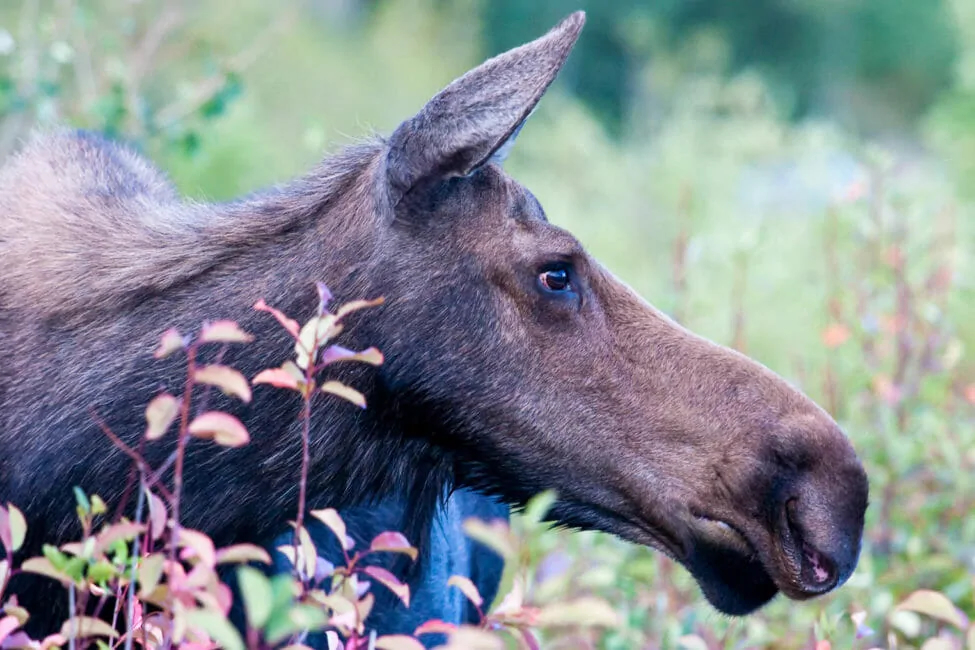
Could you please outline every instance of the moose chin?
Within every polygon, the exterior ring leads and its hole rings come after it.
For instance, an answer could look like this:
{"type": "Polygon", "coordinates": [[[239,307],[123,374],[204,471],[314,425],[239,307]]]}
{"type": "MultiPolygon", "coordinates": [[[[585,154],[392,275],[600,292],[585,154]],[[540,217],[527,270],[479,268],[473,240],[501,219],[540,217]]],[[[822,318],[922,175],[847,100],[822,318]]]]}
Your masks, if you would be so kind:
{"type": "MultiPolygon", "coordinates": [[[[824,594],[846,581],[857,563],[868,493],[867,478],[847,437],[827,413],[784,380],[752,359],[690,333],[650,305],[595,260],[570,233],[552,224],[537,199],[503,171],[503,157],[566,60],[585,22],[582,12],[571,15],[541,38],[493,58],[454,81],[393,132],[327,157],[301,178],[233,202],[208,204],[185,201],[157,169],[127,148],[93,134],[59,131],[38,135],[0,169],[0,499],[21,505],[29,525],[26,553],[37,554],[43,543],[63,543],[78,532],[69,489],[76,485],[115,504],[123,495],[131,465],[90,417],[95,410],[134,448],[144,429],[144,405],[155,386],[176,385],[183,371],[177,360],[150,363],[160,330],[173,325],[187,332],[206,319],[231,318],[257,338],[222,359],[249,376],[279,362],[289,347],[287,335],[250,308],[261,297],[296,316],[311,315],[318,301],[313,281],[327,282],[338,300],[383,296],[385,304],[351,320],[339,343],[348,347],[377,346],[387,359],[379,368],[347,368],[340,378],[365,394],[369,409],[334,403],[314,411],[310,435],[309,506],[349,509],[388,498],[396,517],[423,532],[443,513],[442,496],[460,488],[516,508],[544,489],[558,493],[550,517],[564,526],[601,530],[659,550],[687,567],[717,610],[746,615],[779,593],[800,600],[824,594]]],[[[185,460],[181,521],[222,545],[237,542],[270,543],[297,511],[296,468],[301,453],[294,398],[260,387],[249,404],[220,404],[246,424],[253,441],[235,450],[194,442],[185,460]]],[[[53,582],[19,576],[11,588],[31,611],[32,631],[48,630],[60,620],[51,607],[53,582]]],[[[175,440],[149,444],[148,460],[159,464],[171,454],[175,440]]]]}

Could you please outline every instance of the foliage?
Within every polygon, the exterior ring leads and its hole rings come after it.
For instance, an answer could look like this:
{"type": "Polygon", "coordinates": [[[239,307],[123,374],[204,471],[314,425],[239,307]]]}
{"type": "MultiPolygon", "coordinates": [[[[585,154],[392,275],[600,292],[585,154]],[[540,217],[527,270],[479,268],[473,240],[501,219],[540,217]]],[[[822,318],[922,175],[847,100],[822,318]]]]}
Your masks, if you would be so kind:
{"type": "MultiPolygon", "coordinates": [[[[724,77],[725,41],[700,30],[678,58],[659,57],[634,68],[622,138],[612,139],[581,103],[557,92],[546,98],[514,150],[508,169],[536,193],[552,219],[577,233],[590,250],[662,309],[698,332],[747,352],[805,389],[845,426],[869,469],[871,503],[861,564],[848,584],[829,597],[797,605],[780,599],[755,616],[740,620],[715,617],[684,570],[656,554],[600,534],[553,531],[539,524],[544,496],[507,529],[470,521],[466,531],[504,554],[508,567],[499,603],[483,603],[483,628],[454,631],[452,647],[497,647],[496,627],[507,642],[549,647],[648,648],[975,648],[975,389],[972,207],[965,201],[971,169],[973,16],[966,0],[952,1],[961,54],[954,88],[940,97],[927,122],[928,141],[895,150],[860,141],[829,123],[784,124],[767,83],[751,72],[724,77]],[[593,615],[586,630],[561,625],[593,615]]],[[[212,3],[165,3],[157,1],[47,4],[26,0],[0,8],[0,156],[8,153],[30,125],[63,121],[124,134],[142,145],[193,195],[228,196],[297,172],[340,134],[362,132],[361,121],[387,129],[475,58],[467,2],[437,10],[432,0],[378,4],[359,24],[330,13],[333,22],[294,21],[287,11],[248,1],[229,12],[212,3]]],[[[331,622],[352,639],[367,637],[369,581],[408,597],[395,575],[364,575],[363,554],[411,551],[393,530],[367,550],[350,548],[346,568],[323,573],[302,527],[308,515],[343,533],[334,512],[295,513],[294,576],[269,579],[242,566],[239,573],[250,626],[243,638],[224,623],[228,595],[213,573],[218,564],[264,560],[256,548],[213,549],[204,536],[178,528],[177,486],[162,486],[151,469],[140,465],[144,510],[134,521],[109,522],[96,495],[75,495],[85,534],[79,542],[21,562],[15,555],[25,532],[15,505],[0,509],[0,585],[16,570],[53,574],[70,587],[76,609],[106,607],[112,594],[123,596],[119,617],[147,631],[146,646],[181,639],[255,648],[331,622]],[[144,604],[160,607],[170,618],[152,615],[144,604]]],[[[323,345],[338,360],[380,362],[376,353],[331,349],[324,292],[322,311],[303,327],[261,304],[296,337],[296,359],[258,381],[301,393],[305,410],[322,389],[359,402],[358,394],[317,378],[323,345]]],[[[244,432],[232,421],[214,415],[191,428],[193,392],[148,398],[146,438],[176,437],[185,444],[245,444],[244,432]]],[[[214,323],[188,341],[172,331],[162,338],[159,353],[186,353],[191,386],[248,399],[252,384],[229,369],[192,366],[193,346],[233,344],[224,337],[243,338],[230,323],[214,323]]],[[[111,634],[89,618],[78,619],[41,648],[90,634],[104,642],[111,634]]],[[[26,613],[8,601],[0,625],[6,648],[27,643],[17,630],[26,613]]],[[[411,648],[410,640],[387,638],[374,647],[411,648]]],[[[479,596],[461,579],[451,584],[477,603],[479,596]]],[[[110,643],[145,643],[140,634],[110,643]]],[[[417,633],[443,631],[434,621],[417,633]]]]}

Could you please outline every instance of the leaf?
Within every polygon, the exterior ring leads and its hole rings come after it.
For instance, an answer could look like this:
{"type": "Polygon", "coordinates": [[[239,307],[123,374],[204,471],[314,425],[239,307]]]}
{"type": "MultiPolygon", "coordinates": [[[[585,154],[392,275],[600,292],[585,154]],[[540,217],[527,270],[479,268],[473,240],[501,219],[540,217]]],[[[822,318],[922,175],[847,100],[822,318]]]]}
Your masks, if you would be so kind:
{"type": "Polygon", "coordinates": [[[475,541],[485,545],[505,559],[510,559],[515,556],[515,547],[510,532],[510,528],[504,520],[499,519],[489,522],[476,518],[468,518],[463,523],[463,529],[466,535],[475,541]]]}
{"type": "Polygon", "coordinates": [[[242,543],[223,548],[216,552],[216,564],[231,563],[241,563],[258,562],[270,566],[272,562],[269,554],[264,548],[251,544],[242,543]]]}
{"type": "Polygon", "coordinates": [[[245,650],[245,646],[239,632],[222,614],[209,610],[196,609],[188,611],[186,615],[188,624],[202,630],[224,650],[245,650]]]}
{"type": "Polygon", "coordinates": [[[455,631],[457,627],[455,624],[443,621],[439,619],[431,619],[420,625],[414,632],[414,636],[419,636],[423,634],[449,634],[455,631]]]}
{"type": "Polygon", "coordinates": [[[171,394],[165,392],[152,399],[146,409],[145,414],[147,425],[145,436],[148,440],[155,440],[163,436],[170,427],[179,413],[180,401],[171,394]]]}
{"type": "Polygon", "coordinates": [[[360,362],[369,364],[377,367],[383,363],[384,358],[380,351],[374,346],[360,352],[356,352],[337,345],[333,345],[326,349],[321,358],[321,363],[327,365],[339,362],[360,362]]]}
{"type": "Polygon", "coordinates": [[[360,392],[337,381],[332,380],[324,383],[321,387],[321,392],[332,394],[342,398],[362,408],[366,408],[366,402],[365,398],[360,392]]]}
{"type": "Polygon", "coordinates": [[[99,556],[112,546],[116,542],[120,540],[131,540],[138,534],[145,530],[145,525],[132,522],[123,522],[106,527],[97,536],[93,555],[99,556]]]}
{"type": "Polygon", "coordinates": [[[849,339],[851,335],[849,327],[841,323],[831,323],[822,333],[822,341],[827,348],[832,349],[839,347],[849,339]]]}
{"type": "Polygon", "coordinates": [[[278,388],[297,390],[299,387],[299,380],[292,376],[289,372],[282,368],[275,368],[271,369],[266,369],[262,371],[252,379],[252,384],[268,384],[278,388]]]}
{"type": "Polygon", "coordinates": [[[161,537],[165,530],[168,517],[168,513],[165,505],[161,497],[152,492],[147,490],[148,497],[150,533],[152,539],[157,540],[161,537]]]}
{"type": "Polygon", "coordinates": [[[238,578],[239,588],[244,604],[248,624],[250,628],[258,630],[262,629],[267,621],[272,611],[273,603],[270,582],[264,574],[256,569],[247,566],[243,566],[238,569],[238,578]]]}
{"type": "Polygon", "coordinates": [[[920,650],[956,650],[957,646],[952,640],[944,637],[933,637],[926,640],[921,646],[920,650]]]}
{"type": "Polygon", "coordinates": [[[240,329],[234,321],[226,320],[221,320],[210,323],[204,324],[199,341],[203,343],[219,342],[226,343],[248,343],[253,341],[253,336],[240,329]]]}
{"type": "Polygon", "coordinates": [[[86,638],[94,636],[102,636],[112,638],[119,636],[118,631],[113,628],[109,623],[97,618],[85,616],[74,616],[64,622],[59,633],[68,638],[86,638]]]}
{"type": "Polygon", "coordinates": [[[137,575],[139,586],[139,597],[144,599],[156,589],[161,579],[166,558],[162,553],[155,553],[143,558],[138,564],[137,575]]]}
{"type": "Polygon", "coordinates": [[[448,645],[440,648],[442,650],[503,650],[505,646],[501,639],[487,631],[469,625],[465,625],[458,628],[455,632],[450,635],[448,645]]]}
{"type": "Polygon", "coordinates": [[[249,435],[243,424],[235,417],[224,412],[210,411],[200,415],[191,422],[188,428],[189,434],[202,439],[211,439],[218,444],[228,447],[240,447],[249,442],[249,435]]]}
{"type": "Polygon", "coordinates": [[[0,619],[0,644],[2,644],[5,639],[23,623],[16,617],[11,615],[7,615],[0,619]]]}
{"type": "Polygon", "coordinates": [[[199,382],[215,386],[227,395],[236,397],[246,403],[250,403],[252,395],[250,386],[246,378],[238,371],[228,366],[222,365],[208,365],[196,370],[194,374],[194,379],[199,382]]]}
{"type": "Polygon", "coordinates": [[[267,305],[262,298],[253,307],[255,310],[262,311],[272,314],[279,323],[291,334],[293,338],[298,338],[299,332],[299,326],[297,321],[287,317],[282,312],[267,305]]]}
{"type": "Polygon", "coordinates": [[[410,601],[410,590],[408,585],[403,583],[390,572],[382,567],[374,566],[367,566],[362,569],[364,573],[385,586],[391,591],[403,602],[404,606],[409,607],[410,601]]]}
{"type": "Polygon", "coordinates": [[[373,647],[377,650],[425,650],[425,646],[417,640],[410,636],[396,634],[398,635],[385,635],[377,638],[373,647]]]}
{"type": "Polygon", "coordinates": [[[480,608],[483,604],[483,599],[478,589],[470,579],[466,577],[458,575],[452,575],[447,582],[447,586],[453,586],[459,589],[476,607],[480,608]]]}
{"type": "Polygon", "coordinates": [[[600,599],[591,597],[583,597],[572,601],[552,604],[541,608],[537,621],[538,626],[572,626],[587,627],[594,626],[611,628],[620,625],[619,617],[606,602],[600,599]]]}
{"type": "Polygon", "coordinates": [[[309,578],[314,575],[317,565],[317,550],[315,547],[310,535],[305,527],[298,528],[298,534],[302,557],[304,564],[302,568],[304,578],[309,578]]]}
{"type": "Polygon", "coordinates": [[[906,599],[897,606],[896,610],[903,610],[912,611],[952,625],[963,630],[967,625],[964,616],[951,602],[948,598],[939,592],[928,590],[918,590],[909,595],[906,599]]]}
{"type": "Polygon", "coordinates": [[[408,555],[414,561],[417,559],[418,551],[415,547],[412,547],[406,537],[402,533],[391,531],[385,531],[376,536],[372,541],[370,545],[370,551],[377,552],[393,552],[408,555]]]}
{"type": "Polygon", "coordinates": [[[34,557],[26,560],[22,563],[20,568],[22,572],[31,573],[51,578],[60,582],[66,586],[70,585],[72,580],[64,574],[61,570],[57,569],[49,559],[45,557],[34,557]]]}
{"type": "Polygon", "coordinates": [[[701,636],[693,634],[689,634],[680,637],[678,640],[678,646],[684,650],[708,650],[708,646],[705,640],[701,636]]]}
{"type": "Polygon", "coordinates": [[[24,542],[27,531],[27,525],[26,520],[22,512],[15,506],[8,502],[7,507],[11,547],[9,550],[13,552],[19,551],[24,542]]]}
{"type": "Polygon", "coordinates": [[[975,625],[972,625],[968,631],[966,645],[966,650],[975,650],[975,625]]]}
{"type": "Polygon", "coordinates": [[[323,523],[330,529],[337,538],[344,550],[351,550],[354,545],[347,534],[347,530],[344,522],[336,510],[332,508],[328,508],[320,510],[312,510],[310,514],[323,523]]]}
{"type": "Polygon", "coordinates": [[[185,559],[193,557],[206,566],[211,568],[215,566],[216,562],[216,555],[213,542],[210,537],[200,531],[184,528],[179,529],[178,545],[184,549],[182,556],[185,559]]]}
{"type": "Polygon", "coordinates": [[[185,342],[179,332],[174,327],[165,331],[160,339],[160,343],[152,355],[157,359],[162,359],[179,350],[185,348],[185,342]]]}
{"type": "Polygon", "coordinates": [[[553,490],[547,490],[532,497],[527,503],[522,516],[534,525],[542,522],[551,509],[557,499],[557,493],[553,490]]]}
{"type": "Polygon", "coordinates": [[[350,313],[366,308],[378,306],[384,303],[384,297],[380,297],[372,300],[359,300],[351,301],[342,305],[335,314],[337,319],[341,319],[350,313]]]}

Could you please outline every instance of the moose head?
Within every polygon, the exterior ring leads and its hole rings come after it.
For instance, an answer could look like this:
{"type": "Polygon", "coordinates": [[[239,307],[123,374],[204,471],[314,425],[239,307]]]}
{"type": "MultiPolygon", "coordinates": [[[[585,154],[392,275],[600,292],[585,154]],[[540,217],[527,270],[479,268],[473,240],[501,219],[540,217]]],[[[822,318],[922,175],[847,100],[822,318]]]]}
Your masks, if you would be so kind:
{"type": "Polygon", "coordinates": [[[857,562],[867,498],[867,479],[846,436],[822,409],[769,370],[742,355],[694,335],[651,306],[591,257],[571,234],[549,222],[539,201],[501,169],[505,153],[566,59],[585,22],[582,12],[572,15],[542,38],[496,57],[453,82],[389,137],[376,165],[382,218],[377,248],[383,257],[372,289],[389,297],[381,316],[367,329],[388,356],[381,380],[419,434],[429,436],[453,451],[458,483],[489,491],[516,505],[542,489],[555,488],[559,497],[551,517],[565,525],[611,532],[630,541],[655,547],[687,566],[715,607],[731,615],[749,613],[780,591],[797,600],[823,594],[847,579],[857,562]]]}

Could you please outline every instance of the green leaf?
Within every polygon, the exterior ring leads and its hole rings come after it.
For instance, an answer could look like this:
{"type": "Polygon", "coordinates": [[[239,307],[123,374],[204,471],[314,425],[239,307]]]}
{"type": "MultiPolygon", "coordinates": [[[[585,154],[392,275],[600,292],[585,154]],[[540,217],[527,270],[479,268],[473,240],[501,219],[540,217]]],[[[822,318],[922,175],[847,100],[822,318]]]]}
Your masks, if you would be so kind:
{"type": "Polygon", "coordinates": [[[98,562],[89,565],[87,571],[87,577],[89,581],[95,584],[103,584],[117,575],[117,570],[115,566],[106,560],[99,560],[98,562]]]}
{"type": "MultiPolygon", "coordinates": [[[[72,580],[47,557],[34,557],[24,561],[20,568],[22,572],[32,573],[54,579],[66,586],[71,584],[72,580]]],[[[65,556],[64,564],[68,563],[65,556]]]]}
{"type": "Polygon", "coordinates": [[[250,628],[258,630],[262,629],[271,614],[273,602],[270,580],[259,570],[247,566],[243,566],[238,569],[238,579],[240,592],[243,600],[248,624],[250,628]]]}
{"type": "Polygon", "coordinates": [[[587,627],[594,626],[612,628],[620,625],[619,617],[607,603],[601,599],[590,597],[583,597],[569,602],[556,603],[543,607],[538,614],[537,622],[538,626],[572,626],[587,627]]]}
{"type": "Polygon", "coordinates": [[[208,634],[212,640],[225,650],[245,650],[245,646],[237,629],[220,613],[210,610],[197,609],[187,612],[187,624],[199,628],[208,634]]]}
{"type": "Polygon", "coordinates": [[[87,496],[81,488],[77,486],[73,486],[73,491],[76,501],[80,509],[86,514],[90,513],[91,509],[91,504],[87,496]]]}
{"type": "Polygon", "coordinates": [[[533,524],[537,524],[542,522],[557,500],[557,493],[553,490],[548,490],[538,494],[529,500],[525,507],[523,514],[524,519],[533,524]]]}
{"type": "Polygon", "coordinates": [[[930,590],[918,590],[909,595],[906,599],[897,606],[898,610],[912,611],[952,625],[963,630],[967,625],[963,615],[951,602],[947,597],[938,592],[930,590]]]}
{"type": "Polygon", "coordinates": [[[472,539],[487,546],[507,561],[515,556],[515,546],[511,536],[510,529],[506,522],[500,519],[489,522],[476,518],[468,518],[463,523],[463,529],[466,535],[472,539]]]}
{"type": "Polygon", "coordinates": [[[166,559],[162,553],[155,553],[147,557],[142,558],[138,565],[137,571],[137,575],[139,586],[139,594],[140,598],[145,598],[155,590],[161,579],[166,559]]]}

